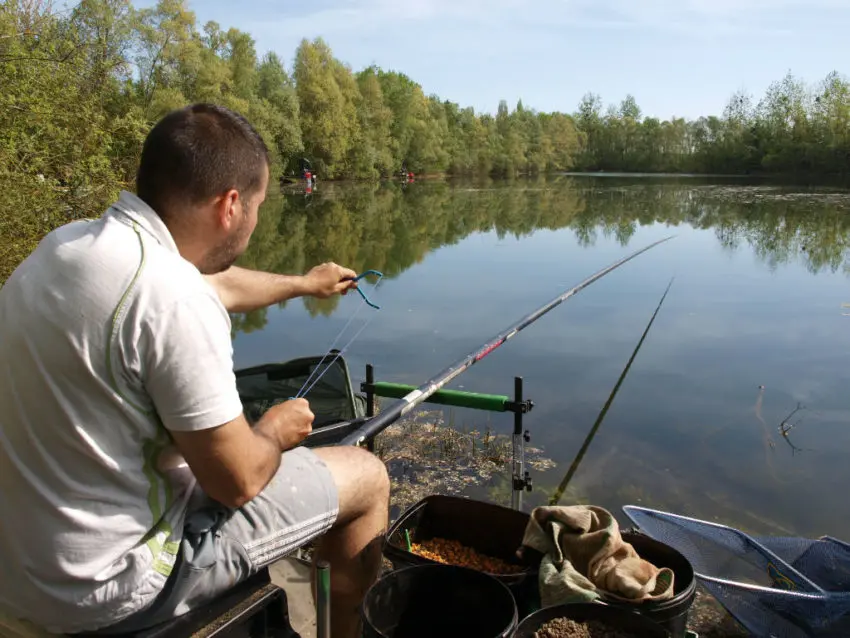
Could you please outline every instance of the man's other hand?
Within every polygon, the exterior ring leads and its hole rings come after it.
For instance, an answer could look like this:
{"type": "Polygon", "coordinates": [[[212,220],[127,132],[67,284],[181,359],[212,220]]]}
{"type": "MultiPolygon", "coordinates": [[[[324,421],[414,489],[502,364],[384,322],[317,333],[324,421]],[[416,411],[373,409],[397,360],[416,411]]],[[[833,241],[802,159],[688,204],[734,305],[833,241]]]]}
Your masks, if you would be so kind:
{"type": "Polygon", "coordinates": [[[279,441],[281,450],[286,450],[294,448],[306,438],[311,432],[314,415],[310,408],[307,399],[297,398],[276,405],[269,409],[262,417],[263,427],[268,431],[266,423],[273,427],[279,441]]]}
{"type": "Polygon", "coordinates": [[[204,492],[212,498],[232,508],[242,507],[264,488],[279,467],[282,452],[294,448],[310,434],[314,417],[307,400],[300,397],[277,405],[267,411],[252,429],[243,414],[222,426],[193,431],[171,431],[179,453],[184,457],[204,492]]]}
{"type": "Polygon", "coordinates": [[[357,276],[355,271],[338,265],[332,262],[328,262],[314,267],[304,276],[306,293],[317,298],[328,298],[335,294],[346,294],[348,290],[356,288],[357,284],[352,279],[357,276]]]}

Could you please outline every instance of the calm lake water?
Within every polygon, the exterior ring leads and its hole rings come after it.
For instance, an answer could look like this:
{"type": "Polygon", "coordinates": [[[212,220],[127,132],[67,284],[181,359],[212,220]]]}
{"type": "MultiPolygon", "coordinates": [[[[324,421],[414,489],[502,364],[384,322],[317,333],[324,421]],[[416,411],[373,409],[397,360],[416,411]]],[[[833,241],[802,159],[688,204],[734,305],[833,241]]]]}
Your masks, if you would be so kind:
{"type": "MultiPolygon", "coordinates": [[[[243,265],[281,272],[300,272],[328,258],[360,271],[374,267],[386,275],[373,296],[383,309],[362,308],[346,334],[354,334],[370,312],[376,315],[345,355],[358,385],[369,362],[375,365],[378,379],[418,385],[528,313],[601,268],[654,240],[674,233],[675,238],[628,263],[564,303],[455,380],[450,387],[511,395],[514,375],[525,377],[526,395],[536,403],[526,422],[534,444],[559,464],[554,470],[533,473],[535,488],[525,507],[542,504],[566,471],[615,384],[671,278],[674,284],[602,425],[573,479],[567,496],[607,507],[620,517],[623,504],[640,504],[734,525],[760,533],[850,536],[850,315],[850,254],[850,191],[685,177],[560,176],[530,182],[424,182],[370,186],[320,183],[317,193],[269,197],[243,265]],[[784,437],[778,427],[800,403],[803,408],[789,420],[796,425],[784,437]]],[[[234,348],[237,367],[324,353],[361,303],[359,294],[328,301],[296,300],[278,308],[234,318],[234,348]]],[[[454,420],[510,433],[512,416],[458,410],[454,420]]]]}

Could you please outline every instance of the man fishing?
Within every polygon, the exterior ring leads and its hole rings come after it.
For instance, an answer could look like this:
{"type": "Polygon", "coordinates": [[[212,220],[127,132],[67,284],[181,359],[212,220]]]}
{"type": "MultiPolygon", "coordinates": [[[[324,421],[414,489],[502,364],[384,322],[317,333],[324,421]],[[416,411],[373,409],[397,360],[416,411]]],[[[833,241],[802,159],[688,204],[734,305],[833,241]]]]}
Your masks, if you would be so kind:
{"type": "Polygon", "coordinates": [[[271,408],[252,428],[245,419],[234,379],[229,312],[245,312],[299,296],[327,297],[353,289],[355,272],[328,262],[301,276],[285,276],[246,270],[232,265],[248,245],[270,177],[267,150],[260,136],[243,117],[219,106],[197,104],[172,112],[155,125],[145,141],[138,169],[136,195],[126,192],[98,219],[72,222],[49,233],[0,290],[0,615],[59,633],[136,631],[195,609],[306,542],[319,538],[315,559],[328,559],[332,568],[332,630],[335,637],[359,635],[358,604],[380,570],[381,542],[387,524],[389,484],[385,466],[370,453],[355,447],[309,449],[296,446],[310,433],[313,415],[306,399],[290,400],[271,408]]]}

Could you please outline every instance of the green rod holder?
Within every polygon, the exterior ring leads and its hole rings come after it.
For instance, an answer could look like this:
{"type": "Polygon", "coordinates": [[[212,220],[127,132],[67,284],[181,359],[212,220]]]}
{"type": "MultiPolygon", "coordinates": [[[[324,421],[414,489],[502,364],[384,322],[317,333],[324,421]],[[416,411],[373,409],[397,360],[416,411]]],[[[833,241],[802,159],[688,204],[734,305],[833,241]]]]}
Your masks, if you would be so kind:
{"type": "MultiPolygon", "coordinates": [[[[425,403],[430,403],[497,412],[504,412],[512,409],[512,403],[509,396],[475,393],[456,390],[439,390],[425,400],[425,403]]],[[[375,382],[370,385],[374,395],[390,398],[400,399],[418,388],[414,386],[387,382],[375,382]]]]}
{"type": "Polygon", "coordinates": [[[330,583],[330,565],[328,561],[324,560],[319,560],[316,564],[316,585],[317,589],[316,602],[317,632],[317,638],[330,638],[330,603],[331,592],[330,583]]]}

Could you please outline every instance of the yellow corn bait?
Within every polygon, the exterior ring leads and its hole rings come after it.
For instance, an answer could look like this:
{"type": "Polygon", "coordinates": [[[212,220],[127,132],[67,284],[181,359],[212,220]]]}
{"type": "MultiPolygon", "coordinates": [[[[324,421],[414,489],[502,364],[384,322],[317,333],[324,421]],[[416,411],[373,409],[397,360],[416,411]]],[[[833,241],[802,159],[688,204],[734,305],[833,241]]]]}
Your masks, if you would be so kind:
{"type": "Polygon", "coordinates": [[[490,574],[504,575],[522,572],[524,567],[517,565],[513,565],[501,559],[485,555],[454,540],[436,537],[419,543],[411,543],[411,549],[413,553],[440,563],[472,568],[490,574]]]}

